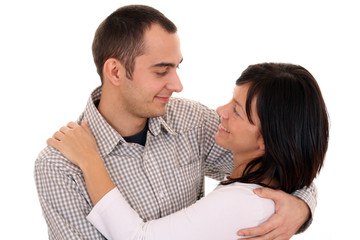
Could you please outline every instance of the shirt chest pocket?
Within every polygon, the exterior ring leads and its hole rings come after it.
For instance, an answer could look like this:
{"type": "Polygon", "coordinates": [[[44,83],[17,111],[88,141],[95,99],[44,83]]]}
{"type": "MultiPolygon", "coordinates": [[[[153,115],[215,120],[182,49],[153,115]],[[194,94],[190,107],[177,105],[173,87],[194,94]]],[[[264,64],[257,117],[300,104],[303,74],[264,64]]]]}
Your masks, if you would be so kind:
{"type": "Polygon", "coordinates": [[[201,166],[202,166],[201,159],[198,153],[196,152],[192,141],[196,141],[188,137],[180,136],[176,142],[175,152],[177,161],[176,172],[178,179],[183,179],[184,182],[188,182],[184,185],[193,186],[197,186],[201,182],[200,180],[202,175],[201,166]]]}
{"type": "Polygon", "coordinates": [[[185,166],[194,164],[195,162],[199,162],[198,156],[194,150],[189,138],[183,136],[179,136],[179,137],[175,139],[175,146],[174,144],[175,149],[174,150],[177,161],[177,167],[181,168],[185,166]]]}
{"type": "Polygon", "coordinates": [[[176,155],[177,163],[176,169],[174,169],[174,173],[176,181],[178,193],[181,197],[181,198],[185,200],[186,206],[193,203],[198,199],[201,194],[202,190],[202,181],[203,177],[201,160],[197,154],[193,150],[189,142],[183,141],[177,143],[176,155]]]}

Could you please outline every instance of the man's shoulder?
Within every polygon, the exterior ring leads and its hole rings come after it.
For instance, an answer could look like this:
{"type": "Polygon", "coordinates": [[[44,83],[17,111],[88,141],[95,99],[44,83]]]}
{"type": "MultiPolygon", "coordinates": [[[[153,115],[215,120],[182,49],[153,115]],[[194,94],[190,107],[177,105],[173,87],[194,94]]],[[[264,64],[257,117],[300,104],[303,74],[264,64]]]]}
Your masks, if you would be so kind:
{"type": "Polygon", "coordinates": [[[79,169],[66,158],[60,152],[54,148],[50,146],[47,146],[40,152],[35,162],[35,174],[37,174],[40,172],[56,171],[75,172],[81,172],[80,169],[79,169]]]}
{"type": "Polygon", "coordinates": [[[172,98],[167,106],[167,110],[165,116],[164,116],[167,122],[172,125],[177,125],[181,124],[183,127],[188,126],[199,127],[206,121],[210,118],[213,119],[219,119],[215,111],[200,103],[199,102],[183,98],[172,98]]]}
{"type": "Polygon", "coordinates": [[[175,107],[193,108],[200,108],[209,109],[209,108],[199,102],[192,100],[184,98],[174,97],[172,97],[169,102],[168,107],[172,108],[175,107]]]}

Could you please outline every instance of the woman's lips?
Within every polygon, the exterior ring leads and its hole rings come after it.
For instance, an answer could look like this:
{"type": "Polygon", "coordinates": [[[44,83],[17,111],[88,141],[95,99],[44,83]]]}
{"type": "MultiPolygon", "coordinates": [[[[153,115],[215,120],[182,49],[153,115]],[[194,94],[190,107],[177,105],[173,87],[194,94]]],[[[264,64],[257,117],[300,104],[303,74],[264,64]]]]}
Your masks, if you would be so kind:
{"type": "Polygon", "coordinates": [[[219,128],[219,132],[220,131],[228,133],[230,133],[229,129],[228,131],[220,122],[219,126],[218,130],[219,128]]]}

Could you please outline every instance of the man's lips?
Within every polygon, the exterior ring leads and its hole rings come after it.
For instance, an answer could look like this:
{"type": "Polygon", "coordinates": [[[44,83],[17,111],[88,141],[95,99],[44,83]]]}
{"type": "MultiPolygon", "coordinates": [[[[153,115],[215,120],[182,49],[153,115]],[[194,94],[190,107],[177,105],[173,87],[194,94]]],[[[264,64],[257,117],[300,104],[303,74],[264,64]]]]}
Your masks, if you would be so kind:
{"type": "Polygon", "coordinates": [[[168,102],[169,101],[171,96],[156,96],[157,99],[164,102],[168,102]]]}

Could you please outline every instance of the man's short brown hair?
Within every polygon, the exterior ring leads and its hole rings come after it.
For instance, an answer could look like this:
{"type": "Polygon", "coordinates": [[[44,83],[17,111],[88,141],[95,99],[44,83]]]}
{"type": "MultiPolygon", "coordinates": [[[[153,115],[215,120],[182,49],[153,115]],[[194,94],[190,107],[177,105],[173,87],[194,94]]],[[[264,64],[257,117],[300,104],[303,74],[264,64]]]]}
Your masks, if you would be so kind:
{"type": "Polygon", "coordinates": [[[120,61],[124,66],[126,70],[126,76],[131,79],[135,64],[135,58],[143,54],[144,52],[144,43],[143,38],[145,30],[150,28],[152,24],[158,24],[165,30],[170,33],[175,33],[177,29],[174,23],[173,23],[159,11],[151,7],[142,5],[130,5],[119,8],[105,19],[100,25],[96,31],[92,46],[92,51],[98,74],[100,75],[101,81],[103,81],[103,66],[107,59],[114,58],[120,61]]]}

